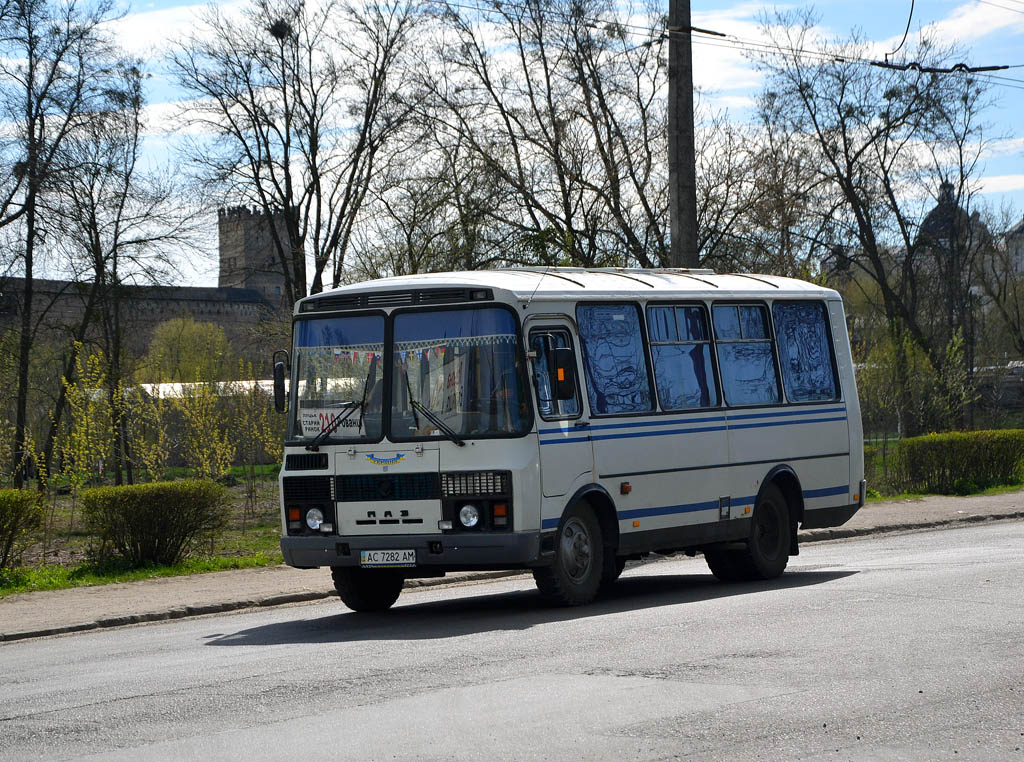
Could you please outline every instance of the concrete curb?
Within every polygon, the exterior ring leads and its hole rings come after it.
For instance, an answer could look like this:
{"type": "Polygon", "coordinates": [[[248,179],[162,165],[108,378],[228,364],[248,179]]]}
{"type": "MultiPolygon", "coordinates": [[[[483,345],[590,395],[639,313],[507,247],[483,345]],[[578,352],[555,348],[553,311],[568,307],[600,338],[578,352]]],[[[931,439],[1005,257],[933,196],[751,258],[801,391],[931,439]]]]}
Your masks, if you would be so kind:
{"type": "MultiPolygon", "coordinates": [[[[269,607],[326,599],[337,595],[333,590],[269,596],[263,598],[214,603],[205,605],[177,607],[162,611],[111,617],[93,621],[42,629],[0,633],[0,642],[14,641],[150,622],[194,617],[243,609],[269,607]]],[[[1024,511],[996,514],[973,514],[957,518],[854,528],[817,529],[801,531],[798,536],[801,543],[811,543],[879,534],[926,530],[967,524],[1024,518],[1024,511]]],[[[407,587],[430,587],[451,586],[516,576],[524,576],[529,573],[521,570],[473,572],[454,578],[445,577],[408,580],[407,587]]]]}

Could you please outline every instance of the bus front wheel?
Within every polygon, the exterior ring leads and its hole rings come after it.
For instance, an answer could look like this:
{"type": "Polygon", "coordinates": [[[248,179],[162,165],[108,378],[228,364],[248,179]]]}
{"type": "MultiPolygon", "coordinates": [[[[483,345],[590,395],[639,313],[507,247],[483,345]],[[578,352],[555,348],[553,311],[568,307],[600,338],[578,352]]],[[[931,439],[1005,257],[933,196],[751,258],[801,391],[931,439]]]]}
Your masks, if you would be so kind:
{"type": "Polygon", "coordinates": [[[349,608],[357,612],[374,612],[386,610],[396,602],[404,584],[404,575],[399,571],[391,569],[365,569],[357,567],[332,567],[332,576],[335,588],[342,602],[349,608]]]}
{"type": "Polygon", "coordinates": [[[604,550],[599,522],[590,507],[584,503],[578,503],[568,510],[558,531],[554,562],[550,566],[535,568],[532,573],[541,595],[546,599],[557,604],[569,606],[583,605],[593,600],[599,590],[602,580],[604,563],[603,558],[604,550]]]}

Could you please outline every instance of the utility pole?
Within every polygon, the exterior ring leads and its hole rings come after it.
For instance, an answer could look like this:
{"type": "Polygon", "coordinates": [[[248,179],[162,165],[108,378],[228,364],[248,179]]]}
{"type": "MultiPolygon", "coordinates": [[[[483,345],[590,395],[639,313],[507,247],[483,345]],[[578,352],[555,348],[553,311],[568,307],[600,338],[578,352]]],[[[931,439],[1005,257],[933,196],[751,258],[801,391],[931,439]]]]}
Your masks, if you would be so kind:
{"type": "Polygon", "coordinates": [[[686,267],[693,268],[698,266],[697,242],[695,149],[693,107],[693,81],[690,0],[669,0],[668,135],[668,159],[670,202],[670,240],[669,263],[671,267],[686,267]]]}

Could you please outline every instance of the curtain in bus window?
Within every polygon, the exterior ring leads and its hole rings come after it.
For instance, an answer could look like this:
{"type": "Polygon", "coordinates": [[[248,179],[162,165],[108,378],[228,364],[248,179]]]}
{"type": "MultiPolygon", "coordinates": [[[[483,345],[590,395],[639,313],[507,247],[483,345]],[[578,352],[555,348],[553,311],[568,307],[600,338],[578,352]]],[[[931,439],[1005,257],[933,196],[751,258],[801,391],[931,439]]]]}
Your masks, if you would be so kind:
{"type": "Polygon", "coordinates": [[[795,402],[838,399],[838,393],[834,370],[831,344],[828,334],[828,324],[824,304],[819,302],[801,303],[778,303],[773,306],[773,310],[782,376],[788,398],[795,402]]]}
{"type": "Polygon", "coordinates": [[[718,404],[717,393],[714,382],[706,321],[703,310],[698,307],[666,307],[648,307],[648,323],[658,395],[663,408],[672,410],[712,407],[718,404]]]}
{"type": "Polygon", "coordinates": [[[706,344],[652,346],[659,399],[664,409],[673,410],[712,407],[717,405],[717,394],[712,380],[710,347],[706,344]]]}
{"type": "Polygon", "coordinates": [[[525,426],[526,396],[521,384],[520,357],[516,346],[517,328],[514,316],[507,309],[479,308],[400,313],[394,320],[394,364],[391,421],[392,434],[400,438],[436,435],[436,427],[413,403],[427,409],[460,435],[494,436],[521,432],[525,426]]]}
{"type": "Polygon", "coordinates": [[[730,405],[772,404],[780,401],[771,349],[769,342],[737,342],[739,343],[718,344],[718,354],[724,394],[727,401],[730,405]]]}
{"type": "Polygon", "coordinates": [[[653,409],[643,346],[638,307],[628,305],[590,305],[577,307],[577,317],[583,354],[586,383],[593,411],[598,414],[643,412],[653,409]]]}
{"type": "Polygon", "coordinates": [[[334,437],[379,437],[382,419],[380,362],[383,352],[385,320],[382,315],[299,319],[295,325],[295,350],[293,359],[296,369],[296,408],[290,435],[312,437],[341,415],[346,417],[335,433],[334,437]],[[358,414],[350,411],[357,406],[361,407],[358,414]]]}
{"type": "Polygon", "coordinates": [[[725,401],[730,405],[774,404],[781,401],[779,385],[770,340],[768,336],[765,307],[758,305],[716,305],[713,309],[715,332],[719,340],[716,345],[725,401]]]}

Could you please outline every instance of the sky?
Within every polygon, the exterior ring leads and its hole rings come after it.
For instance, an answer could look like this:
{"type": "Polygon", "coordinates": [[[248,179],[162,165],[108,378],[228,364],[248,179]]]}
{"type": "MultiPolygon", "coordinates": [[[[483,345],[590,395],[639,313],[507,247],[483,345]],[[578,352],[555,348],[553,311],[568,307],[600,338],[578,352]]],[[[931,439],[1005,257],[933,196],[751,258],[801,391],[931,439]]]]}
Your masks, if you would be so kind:
{"type": "MultiPolygon", "coordinates": [[[[993,73],[990,93],[996,102],[985,114],[989,135],[997,137],[980,171],[982,200],[996,209],[1011,204],[1018,215],[1024,214],[1024,0],[820,0],[811,6],[819,19],[819,33],[824,39],[847,38],[855,29],[871,43],[879,58],[898,47],[910,20],[908,43],[925,28],[942,42],[956,45],[964,52],[963,61],[972,66],[1007,65],[1015,68],[993,73]]],[[[711,0],[691,0],[692,25],[731,36],[725,41],[695,34],[693,50],[695,85],[705,93],[705,98],[715,109],[725,109],[734,118],[744,122],[763,81],[737,43],[760,40],[759,18],[773,10],[809,7],[800,3],[773,5],[751,2],[715,2],[711,0]]],[[[205,4],[164,0],[136,3],[114,27],[123,47],[151,62],[148,96],[152,133],[149,143],[155,157],[164,154],[171,141],[168,130],[174,102],[182,96],[162,73],[159,56],[169,43],[188,32],[205,4]]],[[[196,285],[214,285],[217,272],[212,257],[185,277],[196,285]]],[[[242,0],[233,0],[220,6],[238,5],[242,0]]]]}

